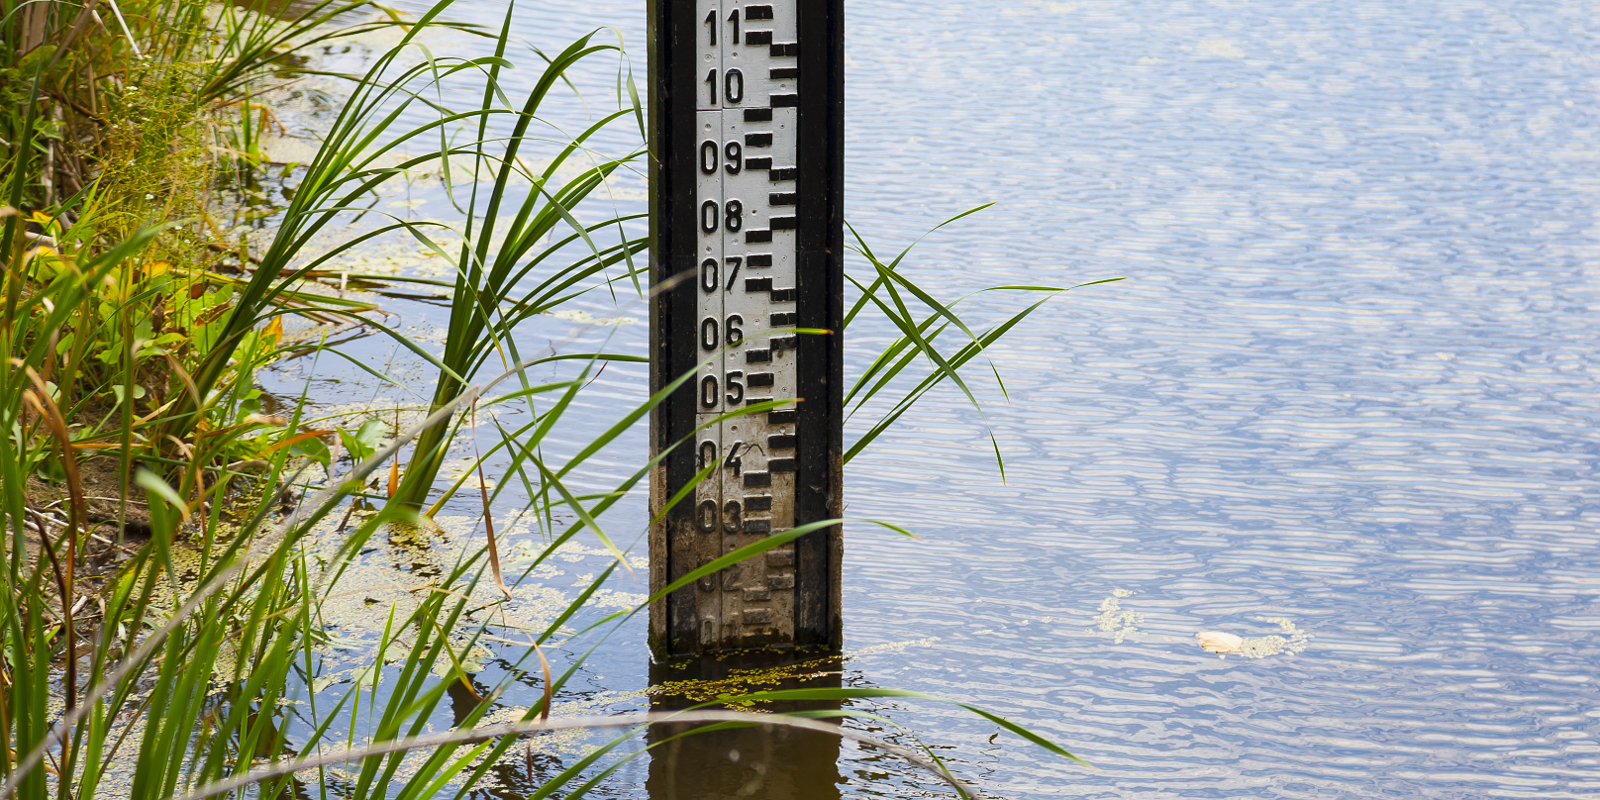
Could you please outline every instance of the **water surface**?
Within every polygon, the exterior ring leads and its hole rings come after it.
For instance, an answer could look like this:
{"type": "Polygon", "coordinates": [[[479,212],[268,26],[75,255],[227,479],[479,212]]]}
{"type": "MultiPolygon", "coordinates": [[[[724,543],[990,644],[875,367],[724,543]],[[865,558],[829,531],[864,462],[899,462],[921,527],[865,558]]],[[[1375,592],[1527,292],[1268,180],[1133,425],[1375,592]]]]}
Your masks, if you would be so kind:
{"type": "MultiPolygon", "coordinates": [[[[967,206],[999,202],[920,245],[914,274],[946,296],[1001,283],[1063,284],[1127,275],[1128,279],[1058,298],[995,354],[1010,400],[989,385],[984,420],[954,390],[939,394],[849,466],[845,483],[851,516],[892,518],[924,537],[917,543],[852,525],[844,569],[847,649],[844,683],[914,689],[979,703],[1063,742],[1102,769],[1076,768],[958,711],[918,702],[868,706],[925,735],[960,773],[997,797],[1580,797],[1600,791],[1600,537],[1597,328],[1600,317],[1600,19],[1589,2],[1161,2],[1133,0],[940,4],[855,0],[849,4],[847,205],[850,220],[880,246],[899,245],[967,206]],[[1301,653],[1221,659],[1194,646],[1201,629],[1265,637],[1281,628],[1281,617],[1311,637],[1301,653]],[[1006,456],[1006,481],[995,472],[985,421],[1006,456]]],[[[756,798],[939,796],[935,783],[867,750],[762,743],[764,761],[790,765],[751,785],[756,798]]],[[[600,25],[617,27],[643,76],[643,4],[608,0],[519,4],[517,35],[548,50],[600,25]]],[[[586,692],[632,693],[650,682],[641,618],[592,661],[586,692]]],[[[739,787],[686,788],[645,757],[607,782],[608,797],[734,797],[739,787]]],[[[642,400],[644,371],[611,368],[584,401],[597,431],[615,417],[613,399],[642,400]]],[[[883,324],[851,331],[856,370],[892,332],[883,324]]],[[[724,771],[721,742],[677,756],[708,774],[724,771]]],[[[625,475],[646,453],[641,428],[607,462],[625,475]]],[[[640,492],[608,517],[611,525],[637,531],[646,501],[640,492]]],[[[503,4],[461,0],[456,16],[497,23],[503,4]]],[[[643,324],[617,327],[612,346],[644,352],[643,324]]],[[[586,307],[596,316],[645,315],[596,295],[586,307]]],[[[437,310],[397,305],[411,326],[439,325],[437,310]]],[[[542,342],[571,326],[555,319],[527,336],[542,342]]],[[[346,398],[361,376],[316,393],[346,398]]],[[[618,207],[643,208],[637,188],[618,207]]],[[[990,318],[1017,304],[994,299],[990,318]]]]}

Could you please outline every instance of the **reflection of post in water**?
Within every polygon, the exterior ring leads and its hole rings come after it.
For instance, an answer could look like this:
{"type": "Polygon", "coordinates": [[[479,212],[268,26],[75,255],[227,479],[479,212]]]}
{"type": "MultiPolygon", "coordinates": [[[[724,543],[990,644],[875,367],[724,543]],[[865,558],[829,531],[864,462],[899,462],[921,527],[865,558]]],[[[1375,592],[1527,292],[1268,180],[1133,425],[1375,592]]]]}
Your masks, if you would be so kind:
{"type": "MultiPolygon", "coordinates": [[[[650,800],[732,800],[743,797],[758,800],[838,800],[840,739],[833,736],[769,725],[684,734],[698,727],[691,725],[656,724],[649,730],[650,763],[647,787],[650,800]]],[[[748,653],[688,658],[651,666],[652,711],[678,710],[722,696],[735,696],[757,691],[805,688],[838,688],[842,685],[839,657],[806,658],[804,653],[748,653]]],[[[840,701],[771,703],[752,710],[783,712],[840,708],[840,701]]]]}

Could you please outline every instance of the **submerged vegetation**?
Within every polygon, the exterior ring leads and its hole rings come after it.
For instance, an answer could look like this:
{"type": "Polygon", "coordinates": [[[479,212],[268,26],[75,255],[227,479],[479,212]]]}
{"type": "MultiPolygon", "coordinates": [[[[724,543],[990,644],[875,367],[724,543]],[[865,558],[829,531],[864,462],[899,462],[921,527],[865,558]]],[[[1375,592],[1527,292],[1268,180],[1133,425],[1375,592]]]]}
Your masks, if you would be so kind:
{"type": "MultiPolygon", "coordinates": [[[[447,2],[414,20],[366,3],[321,2],[282,19],[255,8],[180,0],[91,3],[0,0],[5,61],[0,79],[0,255],[4,268],[4,360],[0,362],[0,499],[7,539],[0,557],[0,719],[12,746],[0,763],[0,797],[280,795],[293,790],[342,797],[456,797],[525,760],[524,797],[579,796],[640,755],[694,731],[681,730],[629,749],[656,716],[563,715],[564,690],[585,660],[651,599],[616,600],[607,579],[635,567],[603,525],[602,515],[649,475],[646,463],[601,493],[573,487],[599,453],[646,416],[659,395],[622,410],[603,433],[554,457],[545,445],[571,439],[570,409],[607,363],[642,361],[641,355],[560,344],[525,353],[518,327],[593,290],[638,297],[649,290],[637,215],[593,213],[591,195],[633,172],[643,147],[603,156],[593,142],[643,113],[622,46],[602,31],[545,58],[532,90],[513,97],[501,74],[511,66],[509,23],[491,29],[446,22],[447,2]],[[284,357],[341,359],[391,380],[327,341],[288,341],[285,320],[352,321],[393,341],[437,374],[417,425],[370,417],[327,428],[301,404],[271,405],[256,376],[284,357]],[[451,266],[450,280],[390,275],[385,280],[441,291],[450,316],[441,354],[385,324],[373,305],[327,289],[340,259],[383,237],[406,237],[451,266]],[[277,121],[262,92],[313,71],[298,55],[325,42],[382,31],[393,40],[363,74],[345,75],[346,96],[313,158],[301,164],[271,163],[262,143],[277,121]],[[400,591],[360,595],[368,625],[352,629],[338,612],[378,544],[432,550],[433,571],[400,591]],[[587,61],[616,58],[615,107],[574,134],[548,123],[542,111],[587,61]],[[450,224],[381,216],[368,201],[385,182],[416,172],[436,174],[458,219],[450,224]],[[264,247],[239,232],[232,193],[270,169],[288,177],[264,247]],[[512,485],[544,536],[534,550],[498,551],[494,507],[512,485]],[[439,480],[454,439],[481,430],[478,415],[513,406],[525,414],[514,428],[492,422],[493,439],[452,482],[439,480]],[[534,759],[538,731],[620,728],[563,759],[534,759]],[[558,593],[541,584],[582,539],[607,563],[558,593]],[[483,38],[492,56],[447,58],[420,45],[435,28],[483,38]],[[462,488],[482,494],[482,517],[449,535],[433,517],[462,488]],[[505,698],[519,686],[537,686],[538,701],[511,707],[505,698]]],[[[907,250],[883,260],[858,237],[865,270],[848,321],[876,313],[900,332],[847,391],[848,412],[871,420],[846,455],[855,456],[937,386],[950,384],[979,403],[962,370],[1063,288],[996,287],[1032,298],[1002,323],[980,330],[905,274],[907,250]]],[[[815,717],[850,716],[840,701],[911,694],[824,686],[767,689],[684,694],[723,710],[830,701],[802,717],[764,717],[770,723],[863,737],[815,717]]],[[[820,523],[775,535],[686,574],[662,594],[830,524],[820,523]]],[[[725,727],[753,719],[717,710],[665,712],[676,722],[725,727]]],[[[964,789],[936,756],[878,743],[964,789]]],[[[1069,759],[1062,748],[987,712],[972,712],[1069,759]]]]}

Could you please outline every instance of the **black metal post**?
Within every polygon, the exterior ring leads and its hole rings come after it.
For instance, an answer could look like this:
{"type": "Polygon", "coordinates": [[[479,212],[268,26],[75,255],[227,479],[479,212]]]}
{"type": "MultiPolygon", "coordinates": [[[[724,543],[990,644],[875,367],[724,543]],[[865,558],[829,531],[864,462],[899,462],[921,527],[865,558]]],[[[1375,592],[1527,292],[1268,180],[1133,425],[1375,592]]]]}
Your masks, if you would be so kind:
{"type": "MultiPolygon", "coordinates": [[[[772,534],[839,515],[842,509],[843,119],[843,0],[770,0],[765,4],[718,0],[654,0],[649,4],[651,242],[652,391],[694,374],[652,413],[651,454],[668,453],[651,477],[652,517],[708,464],[720,465],[651,531],[652,587],[659,588],[723,554],[772,534]],[[750,402],[793,401],[768,413],[727,417],[750,402]]],[[[675,592],[651,610],[651,645],[658,656],[750,647],[838,647],[841,639],[840,584],[841,530],[834,526],[675,592]]]]}

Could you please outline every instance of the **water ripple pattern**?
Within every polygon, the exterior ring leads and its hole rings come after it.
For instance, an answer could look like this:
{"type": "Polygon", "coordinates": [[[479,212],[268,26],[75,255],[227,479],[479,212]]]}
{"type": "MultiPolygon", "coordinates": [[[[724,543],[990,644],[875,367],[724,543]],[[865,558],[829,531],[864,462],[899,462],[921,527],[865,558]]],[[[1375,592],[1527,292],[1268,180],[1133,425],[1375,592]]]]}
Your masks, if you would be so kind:
{"type": "Polygon", "coordinates": [[[984,477],[985,443],[956,397],[921,431],[905,430],[852,467],[852,511],[888,514],[918,495],[928,547],[855,541],[847,573],[852,637],[940,634],[944,643],[910,674],[938,693],[983,698],[1073,743],[1105,772],[1061,774],[1007,747],[988,782],[1009,797],[1585,797],[1600,788],[1596,628],[1600,628],[1596,326],[1600,271],[1596,121],[1600,71],[1592,5],[1578,3],[1330,2],[1045,2],[988,8],[853,5],[851,80],[852,217],[903,236],[966,199],[1002,204],[929,248],[949,285],[1131,277],[1070,299],[1000,359],[1013,403],[989,409],[1010,459],[1006,485],[984,477]],[[1202,629],[1259,637],[1279,632],[1258,617],[1285,617],[1313,635],[1302,653],[1257,660],[1218,659],[1193,644],[1202,629]],[[1085,627],[1115,588],[1144,633],[1121,642],[1085,627]],[[930,449],[951,469],[928,469],[930,449]]]}

